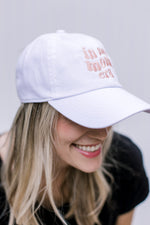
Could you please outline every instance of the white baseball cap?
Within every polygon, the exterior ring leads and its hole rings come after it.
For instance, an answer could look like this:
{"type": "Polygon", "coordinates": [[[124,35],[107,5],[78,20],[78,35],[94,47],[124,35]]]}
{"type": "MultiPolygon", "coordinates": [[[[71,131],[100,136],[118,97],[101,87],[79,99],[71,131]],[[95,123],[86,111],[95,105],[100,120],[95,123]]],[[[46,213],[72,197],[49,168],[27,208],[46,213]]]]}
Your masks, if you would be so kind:
{"type": "Polygon", "coordinates": [[[17,66],[16,75],[16,82],[18,95],[22,103],[47,102],[63,115],[73,121],[83,126],[91,128],[103,128],[114,124],[130,116],[142,111],[150,112],[150,104],[147,103],[124,90],[119,82],[113,67],[111,60],[106,51],[102,43],[98,40],[92,37],[83,34],[75,33],[67,33],[61,30],[60,30],[55,33],[45,34],[40,36],[27,46],[21,55],[17,66]]]}

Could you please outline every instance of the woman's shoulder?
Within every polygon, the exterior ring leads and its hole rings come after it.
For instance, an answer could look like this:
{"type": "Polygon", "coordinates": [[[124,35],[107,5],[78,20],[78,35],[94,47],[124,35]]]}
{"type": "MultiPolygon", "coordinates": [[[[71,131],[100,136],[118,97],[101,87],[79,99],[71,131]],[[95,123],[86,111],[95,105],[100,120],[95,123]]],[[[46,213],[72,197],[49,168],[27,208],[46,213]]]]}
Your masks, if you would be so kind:
{"type": "Polygon", "coordinates": [[[134,142],[128,137],[119,133],[115,132],[114,133],[112,141],[111,149],[110,150],[113,155],[114,155],[115,159],[121,163],[124,164],[129,167],[137,171],[142,170],[144,169],[143,162],[143,156],[141,150],[138,145],[134,142]]]}
{"type": "Polygon", "coordinates": [[[115,132],[113,133],[112,146],[114,147],[118,147],[120,149],[127,149],[125,150],[130,149],[135,149],[139,152],[140,149],[139,148],[135,142],[133,142],[133,140],[127,136],[117,132],[115,132]]]}
{"type": "Polygon", "coordinates": [[[118,213],[120,214],[128,212],[141,202],[144,201],[147,196],[149,191],[149,187],[147,175],[144,166],[142,153],[140,149],[130,138],[123,135],[115,132],[113,137],[112,144],[110,150],[110,154],[108,158],[108,162],[110,162],[111,158],[109,157],[113,156],[114,162],[113,160],[112,167],[108,169],[111,173],[114,179],[113,200],[114,198],[116,203],[117,202],[118,209],[118,213]]]}

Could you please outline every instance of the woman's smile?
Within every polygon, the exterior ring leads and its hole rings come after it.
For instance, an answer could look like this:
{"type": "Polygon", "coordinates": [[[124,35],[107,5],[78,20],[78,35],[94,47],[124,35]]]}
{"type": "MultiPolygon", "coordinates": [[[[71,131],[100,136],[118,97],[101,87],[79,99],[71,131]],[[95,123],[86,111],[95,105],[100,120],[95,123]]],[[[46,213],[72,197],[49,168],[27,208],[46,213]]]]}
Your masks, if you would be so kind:
{"type": "Polygon", "coordinates": [[[107,138],[108,132],[111,128],[97,129],[93,129],[84,127],[77,124],[72,121],[61,115],[60,115],[57,122],[57,136],[58,136],[56,144],[55,144],[57,155],[59,158],[59,166],[62,161],[62,167],[71,166],[76,168],[84,172],[92,172],[97,170],[101,165],[102,161],[103,149],[103,145],[106,138],[107,138]]]}
{"type": "Polygon", "coordinates": [[[77,145],[73,145],[76,151],[77,151],[83,155],[84,156],[88,158],[92,158],[96,157],[101,153],[102,149],[101,144],[97,144],[99,145],[91,146],[85,146],[77,145]]]}
{"type": "Polygon", "coordinates": [[[73,144],[76,148],[86,151],[93,151],[91,152],[98,150],[101,146],[101,144],[89,145],[83,145],[77,144],[73,144]]]}

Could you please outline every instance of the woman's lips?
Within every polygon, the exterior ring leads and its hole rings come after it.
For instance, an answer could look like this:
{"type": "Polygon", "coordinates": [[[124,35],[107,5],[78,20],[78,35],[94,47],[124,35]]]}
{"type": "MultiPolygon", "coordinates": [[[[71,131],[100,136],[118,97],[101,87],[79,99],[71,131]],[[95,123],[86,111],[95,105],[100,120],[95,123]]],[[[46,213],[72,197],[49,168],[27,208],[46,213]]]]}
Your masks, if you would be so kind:
{"type": "Polygon", "coordinates": [[[89,151],[83,150],[78,147],[75,145],[73,145],[75,149],[76,150],[84,156],[88,158],[93,158],[98,156],[101,152],[102,148],[100,146],[98,149],[94,151],[89,151]]]}

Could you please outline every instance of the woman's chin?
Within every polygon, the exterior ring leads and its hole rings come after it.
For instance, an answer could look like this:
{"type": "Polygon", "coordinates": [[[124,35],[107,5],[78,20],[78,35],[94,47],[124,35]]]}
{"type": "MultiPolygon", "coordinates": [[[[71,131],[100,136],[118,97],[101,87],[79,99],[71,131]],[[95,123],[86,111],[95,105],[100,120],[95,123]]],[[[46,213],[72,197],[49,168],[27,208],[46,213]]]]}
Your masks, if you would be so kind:
{"type": "Polygon", "coordinates": [[[75,166],[77,169],[83,172],[88,173],[92,173],[98,170],[99,170],[100,166],[101,168],[102,161],[100,158],[98,161],[94,163],[94,162],[89,163],[85,164],[87,165],[83,164],[75,166]]]}

